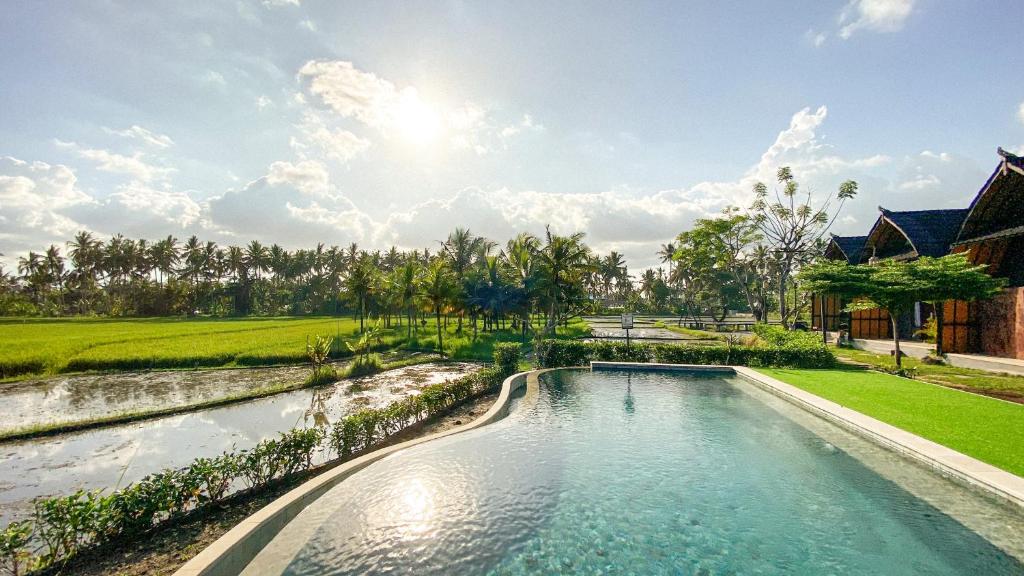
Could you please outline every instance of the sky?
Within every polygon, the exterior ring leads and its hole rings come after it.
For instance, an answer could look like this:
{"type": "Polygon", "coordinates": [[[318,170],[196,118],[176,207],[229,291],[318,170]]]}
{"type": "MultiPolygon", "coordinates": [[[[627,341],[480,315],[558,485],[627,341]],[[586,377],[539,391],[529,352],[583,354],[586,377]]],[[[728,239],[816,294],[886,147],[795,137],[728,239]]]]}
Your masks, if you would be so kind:
{"type": "Polygon", "coordinates": [[[596,251],[620,250],[633,270],[660,264],[656,251],[699,218],[713,216],[729,205],[748,206],[755,181],[771,183],[777,167],[790,166],[801,185],[822,199],[849,178],[860,183],[859,195],[845,205],[832,231],[842,234],[866,234],[880,205],[893,210],[965,207],[997,163],[997,146],[1024,154],[1024,44],[1017,0],[834,0],[659,2],[542,1],[344,2],[321,0],[239,0],[187,2],[18,0],[4,3],[0,24],[0,252],[9,269],[23,253],[65,243],[77,230],[152,239],[195,236],[222,244],[277,243],[289,249],[355,243],[364,248],[432,248],[458,225],[502,243],[520,231],[582,232],[596,251]]]}

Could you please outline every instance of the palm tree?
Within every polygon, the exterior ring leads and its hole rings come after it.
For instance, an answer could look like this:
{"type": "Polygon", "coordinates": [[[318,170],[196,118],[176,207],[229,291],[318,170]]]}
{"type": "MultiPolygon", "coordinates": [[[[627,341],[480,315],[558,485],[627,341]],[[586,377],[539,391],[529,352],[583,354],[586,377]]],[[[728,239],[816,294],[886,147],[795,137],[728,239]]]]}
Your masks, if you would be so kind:
{"type": "Polygon", "coordinates": [[[441,322],[441,309],[449,302],[453,295],[454,287],[452,274],[445,260],[437,259],[429,266],[422,280],[421,290],[425,298],[430,304],[435,315],[438,341],[438,351],[444,357],[443,340],[441,322]]]}
{"type": "Polygon", "coordinates": [[[669,274],[671,275],[674,260],[674,256],[676,249],[676,245],[670,241],[669,243],[663,244],[657,254],[659,256],[662,263],[667,263],[669,267],[669,274]]]}
{"type": "Polygon", "coordinates": [[[257,281],[261,279],[261,272],[265,272],[269,270],[269,260],[270,256],[268,250],[258,240],[252,240],[245,250],[244,257],[244,262],[247,269],[253,272],[254,277],[257,281]]]}
{"type": "MultiPolygon", "coordinates": [[[[447,241],[441,243],[443,249],[449,260],[450,266],[457,286],[461,288],[465,280],[466,273],[474,261],[475,257],[479,254],[484,243],[484,238],[473,236],[469,229],[457,228],[448,237],[447,241]]],[[[464,303],[459,302],[459,315],[457,332],[461,334],[462,330],[464,309],[464,303]]]]}
{"type": "Polygon", "coordinates": [[[44,284],[44,261],[42,256],[37,253],[31,251],[24,257],[19,257],[17,267],[19,273],[28,286],[33,302],[37,305],[39,304],[44,284]]]}
{"type": "Polygon", "coordinates": [[[55,284],[58,292],[58,296],[60,303],[60,313],[62,313],[64,308],[64,288],[65,272],[64,259],[60,254],[59,248],[51,244],[46,251],[44,256],[45,276],[48,283],[55,284]]]}
{"type": "Polygon", "coordinates": [[[355,298],[359,314],[360,326],[360,333],[364,332],[364,322],[366,315],[366,305],[372,289],[374,281],[374,270],[368,260],[364,259],[358,262],[353,268],[350,268],[348,276],[346,279],[346,286],[350,294],[355,298]]]}
{"type": "Polygon", "coordinates": [[[155,243],[150,249],[150,259],[152,264],[158,275],[158,285],[162,285],[164,280],[176,267],[180,259],[180,255],[178,249],[178,240],[169,234],[166,238],[155,243]]]}
{"type": "Polygon", "coordinates": [[[405,261],[404,265],[396,271],[394,281],[398,289],[402,306],[406,311],[408,323],[407,332],[407,337],[411,338],[414,328],[415,321],[414,316],[416,291],[419,283],[422,270],[418,262],[411,258],[405,261]]]}
{"type": "Polygon", "coordinates": [[[584,234],[580,232],[567,236],[554,235],[548,227],[546,231],[546,244],[537,254],[539,262],[538,270],[540,274],[541,283],[548,299],[549,308],[546,328],[553,336],[556,332],[556,325],[562,313],[562,305],[567,304],[572,295],[571,291],[579,275],[586,267],[589,257],[589,250],[583,242],[584,234]]]}

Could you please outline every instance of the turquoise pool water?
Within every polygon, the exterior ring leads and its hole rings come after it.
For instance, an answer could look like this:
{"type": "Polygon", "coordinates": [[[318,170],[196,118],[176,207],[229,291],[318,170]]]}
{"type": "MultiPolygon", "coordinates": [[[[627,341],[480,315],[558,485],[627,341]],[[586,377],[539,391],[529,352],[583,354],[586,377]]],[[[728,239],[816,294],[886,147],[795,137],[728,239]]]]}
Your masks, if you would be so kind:
{"type": "Polygon", "coordinates": [[[1011,544],[1022,531],[1017,511],[1008,510],[732,377],[701,377],[674,373],[566,370],[545,374],[537,397],[518,400],[507,418],[487,427],[402,451],[365,469],[331,490],[296,518],[247,569],[248,574],[710,574],[1022,574],[1024,565],[978,533],[988,531],[1011,544]]]}

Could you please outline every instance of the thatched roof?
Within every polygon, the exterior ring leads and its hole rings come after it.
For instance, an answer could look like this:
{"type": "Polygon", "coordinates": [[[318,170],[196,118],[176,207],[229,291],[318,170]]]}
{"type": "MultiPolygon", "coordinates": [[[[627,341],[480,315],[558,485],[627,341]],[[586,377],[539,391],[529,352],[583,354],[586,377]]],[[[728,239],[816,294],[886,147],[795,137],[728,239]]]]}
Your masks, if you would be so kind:
{"type": "Polygon", "coordinates": [[[825,257],[834,260],[844,259],[849,263],[855,264],[859,262],[861,253],[868,236],[839,236],[832,233],[830,241],[825,251],[825,257]]]}
{"type": "Polygon", "coordinates": [[[968,214],[958,232],[955,244],[968,244],[992,238],[1003,238],[1019,235],[1024,225],[1024,158],[1014,155],[999,148],[998,152],[1001,158],[1000,163],[972,201],[968,214]]]}
{"type": "Polygon", "coordinates": [[[879,207],[881,214],[869,234],[861,257],[862,261],[872,256],[883,258],[891,257],[912,258],[921,256],[940,257],[949,253],[951,245],[954,241],[969,210],[962,209],[907,211],[893,211],[879,207]]]}

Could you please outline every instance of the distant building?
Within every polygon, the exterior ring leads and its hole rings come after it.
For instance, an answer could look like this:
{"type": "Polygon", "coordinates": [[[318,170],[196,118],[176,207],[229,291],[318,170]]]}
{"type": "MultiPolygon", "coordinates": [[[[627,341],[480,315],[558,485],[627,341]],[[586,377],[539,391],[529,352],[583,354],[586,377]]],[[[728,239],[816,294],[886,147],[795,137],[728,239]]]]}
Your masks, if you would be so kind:
{"type": "MultiPolygon", "coordinates": [[[[899,321],[901,334],[910,334],[922,327],[929,317],[935,315],[939,324],[944,352],[967,352],[1024,359],[1024,159],[999,149],[1000,163],[967,209],[904,211],[893,211],[879,207],[880,214],[867,236],[832,236],[824,252],[825,258],[855,263],[870,263],[886,259],[910,260],[923,256],[940,257],[953,252],[967,252],[972,262],[989,265],[989,273],[1009,279],[1009,287],[997,298],[973,303],[949,301],[936,310],[926,303],[919,303],[899,321]]],[[[854,312],[848,315],[841,312],[845,304],[833,296],[826,296],[823,301],[816,296],[812,299],[814,327],[819,330],[823,316],[826,329],[835,330],[846,320],[852,338],[884,339],[893,336],[889,315],[881,309],[854,312]]]]}

